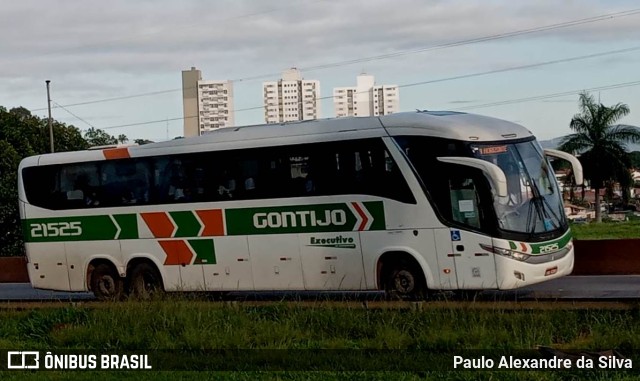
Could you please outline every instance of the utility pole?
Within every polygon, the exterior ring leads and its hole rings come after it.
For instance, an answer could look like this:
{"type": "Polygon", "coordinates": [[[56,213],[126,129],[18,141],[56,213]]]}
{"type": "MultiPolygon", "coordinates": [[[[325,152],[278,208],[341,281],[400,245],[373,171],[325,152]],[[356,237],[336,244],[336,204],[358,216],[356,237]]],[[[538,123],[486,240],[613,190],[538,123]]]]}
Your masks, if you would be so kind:
{"type": "Polygon", "coordinates": [[[53,129],[52,126],[51,108],[50,91],[50,80],[46,80],[47,95],[48,107],[48,121],[50,140],[50,145],[51,153],[55,152],[54,151],[53,129]]]}

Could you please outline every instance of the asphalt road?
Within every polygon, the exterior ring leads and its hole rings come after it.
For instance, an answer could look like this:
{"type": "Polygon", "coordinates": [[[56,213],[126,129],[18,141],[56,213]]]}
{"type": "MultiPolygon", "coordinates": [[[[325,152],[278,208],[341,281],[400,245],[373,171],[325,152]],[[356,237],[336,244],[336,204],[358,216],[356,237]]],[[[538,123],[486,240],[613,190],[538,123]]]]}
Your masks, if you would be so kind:
{"type": "MultiPolygon", "coordinates": [[[[562,299],[640,299],[640,276],[569,276],[514,291],[489,291],[481,293],[481,297],[497,298],[509,300],[562,299]]],[[[58,292],[33,289],[29,284],[19,283],[5,283],[0,285],[0,301],[25,300],[43,300],[80,301],[93,299],[93,293],[80,293],[58,292]]],[[[315,297],[319,295],[345,297],[343,296],[373,298],[381,294],[376,292],[367,292],[363,293],[306,293],[302,296],[315,297]]],[[[234,293],[229,296],[242,296],[252,299],[278,299],[291,293],[234,293]]]]}

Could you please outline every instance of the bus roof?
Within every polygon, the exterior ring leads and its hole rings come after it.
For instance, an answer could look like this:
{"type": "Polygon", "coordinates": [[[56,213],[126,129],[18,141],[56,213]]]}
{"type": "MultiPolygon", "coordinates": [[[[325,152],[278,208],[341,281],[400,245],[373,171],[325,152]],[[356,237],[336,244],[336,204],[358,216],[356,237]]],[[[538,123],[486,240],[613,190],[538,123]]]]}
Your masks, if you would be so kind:
{"type": "Polygon", "coordinates": [[[140,149],[197,144],[204,144],[216,142],[245,141],[277,137],[278,138],[357,131],[376,130],[385,135],[384,128],[391,136],[406,134],[435,136],[460,140],[491,141],[529,137],[533,134],[521,125],[500,119],[474,114],[446,111],[417,111],[397,113],[376,117],[351,117],[333,118],[291,122],[275,124],[265,124],[222,128],[208,132],[201,136],[144,145],[140,149]]]}
{"type": "MultiPolygon", "coordinates": [[[[529,130],[518,124],[495,118],[473,114],[445,111],[419,111],[405,112],[376,117],[350,117],[334,118],[276,124],[267,124],[221,128],[199,136],[129,147],[127,156],[138,157],[160,154],[174,154],[206,150],[221,150],[304,143],[312,141],[325,141],[383,136],[414,135],[433,136],[468,141],[493,141],[517,139],[534,136],[529,130]]],[[[37,160],[28,160],[28,165],[38,165],[80,161],[100,160],[105,158],[100,150],[82,151],[40,155],[37,160]]]]}

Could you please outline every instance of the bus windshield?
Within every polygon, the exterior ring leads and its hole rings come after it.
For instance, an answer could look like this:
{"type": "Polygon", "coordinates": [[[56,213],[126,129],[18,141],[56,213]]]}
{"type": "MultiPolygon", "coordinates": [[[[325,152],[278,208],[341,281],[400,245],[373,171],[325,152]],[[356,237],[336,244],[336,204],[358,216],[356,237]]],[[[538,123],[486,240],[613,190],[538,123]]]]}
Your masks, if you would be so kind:
{"type": "Polygon", "coordinates": [[[500,167],[505,174],[507,181],[508,194],[504,197],[494,197],[494,205],[500,229],[519,233],[532,234],[554,231],[566,225],[563,208],[561,195],[552,170],[542,150],[535,140],[512,144],[475,144],[471,146],[472,152],[476,157],[490,162],[500,167]]]}

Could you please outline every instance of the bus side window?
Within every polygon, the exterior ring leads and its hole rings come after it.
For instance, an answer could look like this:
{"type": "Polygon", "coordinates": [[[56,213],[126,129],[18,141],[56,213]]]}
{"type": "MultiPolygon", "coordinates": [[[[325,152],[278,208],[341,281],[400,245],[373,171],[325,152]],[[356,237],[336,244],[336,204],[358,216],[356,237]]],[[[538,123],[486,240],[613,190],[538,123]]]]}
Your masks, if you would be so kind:
{"type": "Polygon", "coordinates": [[[98,195],[99,191],[99,182],[97,165],[93,164],[81,164],[72,166],[61,168],[60,173],[60,191],[62,192],[64,200],[63,209],[72,209],[99,206],[100,202],[98,195]]]}

